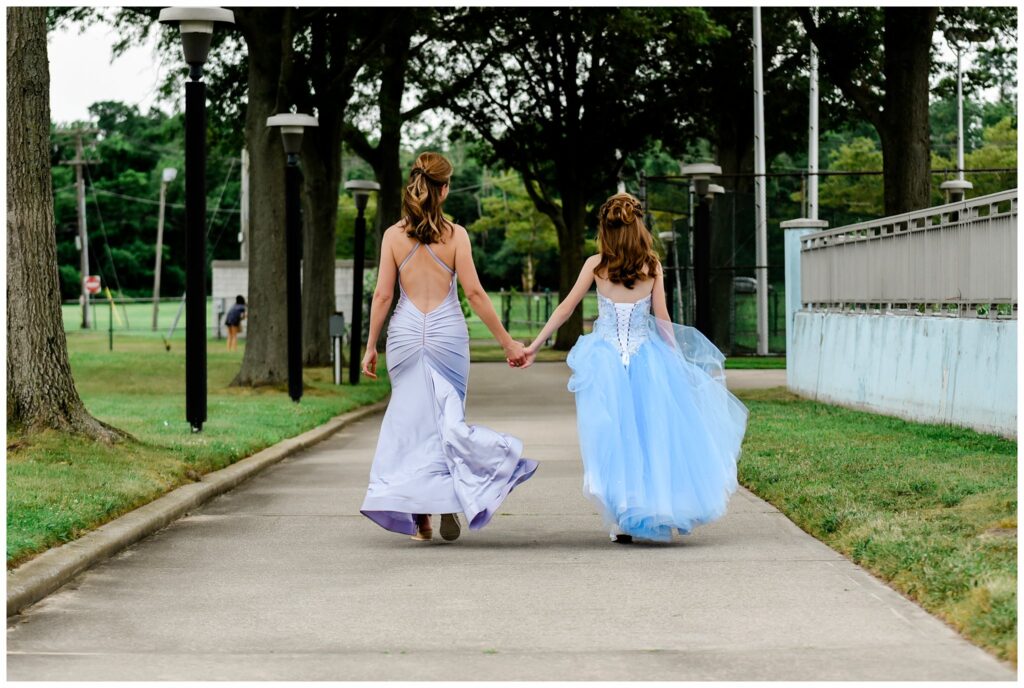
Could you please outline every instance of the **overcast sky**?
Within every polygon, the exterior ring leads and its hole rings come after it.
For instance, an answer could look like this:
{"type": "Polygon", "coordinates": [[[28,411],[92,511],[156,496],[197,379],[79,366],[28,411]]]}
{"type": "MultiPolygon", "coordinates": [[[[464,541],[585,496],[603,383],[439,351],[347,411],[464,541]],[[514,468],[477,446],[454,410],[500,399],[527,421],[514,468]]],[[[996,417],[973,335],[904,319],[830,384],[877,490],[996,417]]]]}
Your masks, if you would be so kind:
{"type": "Polygon", "coordinates": [[[114,42],[113,30],[99,23],[81,32],[75,26],[50,33],[48,40],[51,82],[51,116],[54,121],[64,123],[87,119],[88,106],[99,100],[115,100],[138,105],[145,112],[154,102],[162,74],[156,51],[156,32],[152,33],[147,44],[130,48],[113,62],[111,49],[114,42]]]}

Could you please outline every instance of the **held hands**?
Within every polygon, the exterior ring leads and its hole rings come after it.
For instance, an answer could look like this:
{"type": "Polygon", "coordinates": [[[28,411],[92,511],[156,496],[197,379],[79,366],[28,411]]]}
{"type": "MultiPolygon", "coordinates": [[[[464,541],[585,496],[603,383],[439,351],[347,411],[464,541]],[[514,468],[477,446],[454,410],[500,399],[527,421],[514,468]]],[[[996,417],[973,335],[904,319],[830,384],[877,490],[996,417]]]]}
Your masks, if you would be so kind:
{"type": "Polygon", "coordinates": [[[537,357],[537,350],[541,347],[535,342],[525,347],[519,344],[522,349],[522,357],[517,360],[514,359],[506,353],[509,363],[512,368],[529,368],[537,357]]]}
{"type": "Polygon", "coordinates": [[[377,351],[373,348],[368,347],[362,360],[361,368],[361,372],[368,377],[372,379],[377,379],[377,375],[375,373],[378,357],[377,351]]]}
{"type": "Polygon", "coordinates": [[[524,345],[520,342],[513,340],[503,346],[507,361],[511,367],[521,367],[526,358],[524,345]]]}

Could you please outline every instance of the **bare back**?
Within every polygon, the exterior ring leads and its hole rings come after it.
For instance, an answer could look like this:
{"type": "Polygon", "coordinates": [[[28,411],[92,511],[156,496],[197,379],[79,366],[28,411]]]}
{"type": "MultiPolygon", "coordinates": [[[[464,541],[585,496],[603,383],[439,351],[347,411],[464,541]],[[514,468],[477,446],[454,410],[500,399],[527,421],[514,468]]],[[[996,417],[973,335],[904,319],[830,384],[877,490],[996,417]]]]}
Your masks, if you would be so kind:
{"type": "Polygon", "coordinates": [[[402,290],[417,309],[424,313],[428,313],[443,302],[451,289],[456,258],[455,242],[451,241],[453,234],[451,229],[447,230],[444,239],[441,243],[420,246],[420,242],[406,235],[404,221],[400,221],[387,230],[390,234],[388,244],[390,248],[402,290]]]}
{"type": "Polygon", "coordinates": [[[599,276],[595,271],[594,276],[597,292],[615,303],[634,303],[643,299],[652,294],[656,281],[653,277],[635,283],[631,290],[620,284],[614,283],[607,279],[599,276]]]}

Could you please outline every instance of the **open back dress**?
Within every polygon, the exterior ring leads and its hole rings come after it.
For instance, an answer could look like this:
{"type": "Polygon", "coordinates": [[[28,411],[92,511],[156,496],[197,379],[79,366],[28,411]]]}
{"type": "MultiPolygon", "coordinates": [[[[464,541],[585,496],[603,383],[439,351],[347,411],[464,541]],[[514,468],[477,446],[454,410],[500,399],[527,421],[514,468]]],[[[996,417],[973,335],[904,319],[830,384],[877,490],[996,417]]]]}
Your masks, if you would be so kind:
{"type": "Polygon", "coordinates": [[[533,476],[538,463],[522,457],[522,442],[513,436],[465,423],[464,408],[469,372],[469,334],[457,293],[456,272],[441,260],[427,244],[417,243],[398,267],[400,295],[388,327],[386,362],[392,390],[380,433],[361,513],[389,531],[412,535],[416,532],[415,514],[464,513],[470,529],[483,528],[513,488],[533,476]],[[402,287],[401,274],[421,246],[451,277],[450,287],[442,303],[427,313],[419,310],[402,287]]]}

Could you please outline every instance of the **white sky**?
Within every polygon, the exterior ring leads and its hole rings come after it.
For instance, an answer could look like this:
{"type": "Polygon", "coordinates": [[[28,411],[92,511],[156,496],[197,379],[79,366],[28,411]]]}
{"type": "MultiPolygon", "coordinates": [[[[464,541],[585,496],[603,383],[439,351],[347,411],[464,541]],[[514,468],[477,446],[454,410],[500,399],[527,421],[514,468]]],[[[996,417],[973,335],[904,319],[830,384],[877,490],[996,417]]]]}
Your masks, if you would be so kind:
{"type": "Polygon", "coordinates": [[[154,104],[163,72],[157,56],[156,46],[157,32],[152,32],[146,44],[129,48],[123,55],[112,62],[113,29],[98,23],[80,33],[75,25],[50,33],[48,41],[50,68],[51,118],[57,122],[65,123],[88,118],[88,105],[101,100],[115,100],[138,105],[145,112],[154,104]]]}

